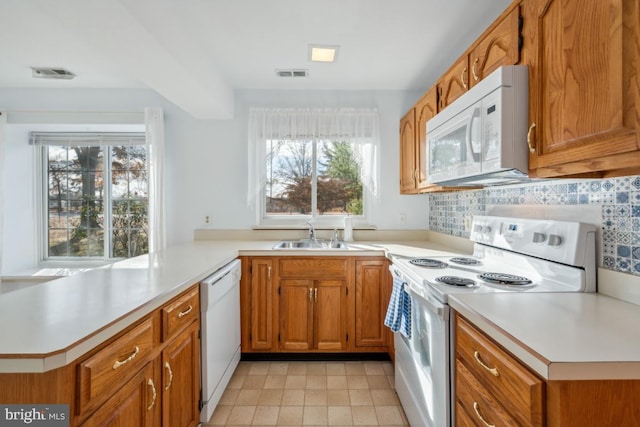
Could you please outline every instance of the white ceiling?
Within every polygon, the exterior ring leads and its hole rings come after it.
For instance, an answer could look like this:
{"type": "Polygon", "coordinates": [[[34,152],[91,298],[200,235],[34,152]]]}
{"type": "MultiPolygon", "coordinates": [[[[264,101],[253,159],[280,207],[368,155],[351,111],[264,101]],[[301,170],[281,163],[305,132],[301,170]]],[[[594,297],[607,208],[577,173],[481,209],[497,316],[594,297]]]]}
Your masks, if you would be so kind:
{"type": "Polygon", "coordinates": [[[512,0],[0,0],[0,88],[151,88],[197,118],[220,119],[233,117],[233,89],[318,90],[423,90],[429,87],[485,28],[510,4],[512,0]],[[31,78],[31,66],[65,67],[78,75],[74,80],[55,81],[31,78]],[[308,44],[340,45],[338,60],[332,64],[309,62],[308,44]],[[274,69],[300,68],[309,70],[308,78],[278,78],[274,69]]]}

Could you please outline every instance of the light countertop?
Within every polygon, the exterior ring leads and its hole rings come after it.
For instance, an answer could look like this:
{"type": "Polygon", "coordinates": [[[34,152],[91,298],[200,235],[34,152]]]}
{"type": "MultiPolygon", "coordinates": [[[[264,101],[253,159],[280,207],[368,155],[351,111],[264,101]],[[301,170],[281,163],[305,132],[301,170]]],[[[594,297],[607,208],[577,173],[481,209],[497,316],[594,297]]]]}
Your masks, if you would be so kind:
{"type": "Polygon", "coordinates": [[[468,319],[545,379],[551,380],[622,379],[640,379],[640,306],[600,294],[570,293],[493,293],[489,294],[460,294],[449,296],[449,305],[468,319]]]}
{"type": "MultiPolygon", "coordinates": [[[[69,364],[90,350],[156,309],[189,287],[198,282],[240,255],[291,256],[385,256],[385,243],[352,242],[347,250],[271,250],[276,241],[234,241],[197,241],[167,249],[151,255],[145,255],[47,282],[0,294],[0,364],[0,372],[43,372],[69,364]]],[[[438,249],[446,249],[441,245],[420,240],[406,244],[388,244],[393,252],[410,256],[421,254],[425,256],[434,255],[438,249]]]]}

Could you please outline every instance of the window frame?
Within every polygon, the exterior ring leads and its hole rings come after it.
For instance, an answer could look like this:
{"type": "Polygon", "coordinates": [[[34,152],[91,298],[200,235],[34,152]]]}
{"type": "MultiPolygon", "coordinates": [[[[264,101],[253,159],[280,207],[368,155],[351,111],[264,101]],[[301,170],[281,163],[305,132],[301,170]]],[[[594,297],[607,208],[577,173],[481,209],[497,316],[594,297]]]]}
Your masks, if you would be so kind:
{"type": "MultiPolygon", "coordinates": [[[[103,206],[104,224],[103,229],[104,239],[102,256],[59,256],[53,257],[49,256],[49,218],[48,211],[49,207],[48,156],[48,148],[56,144],[36,144],[36,214],[38,246],[37,250],[38,264],[44,267],[72,267],[76,266],[89,267],[95,267],[113,263],[127,258],[123,257],[110,257],[113,241],[112,206],[113,202],[112,191],[112,147],[120,146],[124,144],[108,144],[102,143],[88,146],[100,146],[104,148],[103,161],[103,191],[105,195],[103,199],[103,206]]],[[[113,136],[123,138],[131,137],[145,140],[145,132],[52,132],[31,132],[31,143],[34,144],[34,139],[43,135],[82,135],[86,137],[94,137],[98,138],[103,135],[113,136]]],[[[147,154],[145,169],[147,173],[147,187],[149,184],[149,167],[148,150],[145,146],[147,154]]],[[[149,187],[147,193],[147,205],[149,202],[149,187]]],[[[132,145],[144,146],[147,144],[141,143],[132,145]]]]}
{"type": "MultiPolygon", "coordinates": [[[[375,228],[369,224],[371,192],[366,185],[362,184],[362,202],[363,210],[362,215],[339,214],[331,215],[318,215],[317,209],[318,145],[322,142],[333,142],[337,138],[318,137],[314,138],[290,138],[289,141],[307,141],[312,143],[312,159],[311,192],[311,215],[266,215],[266,198],[267,194],[266,175],[267,165],[265,161],[262,165],[258,175],[266,178],[261,182],[258,204],[256,203],[256,228],[308,228],[307,222],[311,221],[316,228],[335,228],[342,229],[344,225],[344,218],[350,216],[353,220],[353,226],[360,228],[375,228]]],[[[263,151],[263,158],[267,158],[267,146],[270,141],[262,140],[260,146],[263,151]]],[[[341,137],[340,140],[355,146],[351,138],[341,137]]],[[[359,164],[361,176],[363,166],[359,164]]]]}

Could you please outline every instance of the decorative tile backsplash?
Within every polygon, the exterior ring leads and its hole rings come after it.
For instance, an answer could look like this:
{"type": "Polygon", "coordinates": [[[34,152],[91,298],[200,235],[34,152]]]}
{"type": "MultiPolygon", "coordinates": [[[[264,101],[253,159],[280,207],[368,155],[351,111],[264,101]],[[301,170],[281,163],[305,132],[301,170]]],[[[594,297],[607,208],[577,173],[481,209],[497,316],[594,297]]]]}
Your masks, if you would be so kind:
{"type": "Polygon", "coordinates": [[[594,207],[599,206],[601,210],[602,239],[599,243],[604,268],[636,275],[640,275],[640,176],[629,176],[609,179],[558,181],[558,180],[499,187],[489,187],[484,189],[446,193],[429,194],[429,229],[435,231],[463,237],[469,237],[468,220],[472,215],[487,214],[489,206],[512,205],[539,205],[572,206],[588,205],[594,207]]]}

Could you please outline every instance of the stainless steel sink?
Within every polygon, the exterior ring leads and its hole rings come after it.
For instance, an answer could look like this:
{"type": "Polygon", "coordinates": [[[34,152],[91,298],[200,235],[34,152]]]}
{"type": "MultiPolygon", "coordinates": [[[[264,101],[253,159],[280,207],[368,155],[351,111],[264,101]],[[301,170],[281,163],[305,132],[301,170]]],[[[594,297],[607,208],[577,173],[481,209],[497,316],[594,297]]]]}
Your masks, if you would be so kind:
{"type": "Polygon", "coordinates": [[[347,249],[346,243],[339,241],[322,240],[316,239],[317,240],[304,239],[302,240],[287,240],[281,241],[274,245],[272,249],[299,250],[305,249],[310,250],[323,250],[332,249],[343,250],[347,249]]]}

